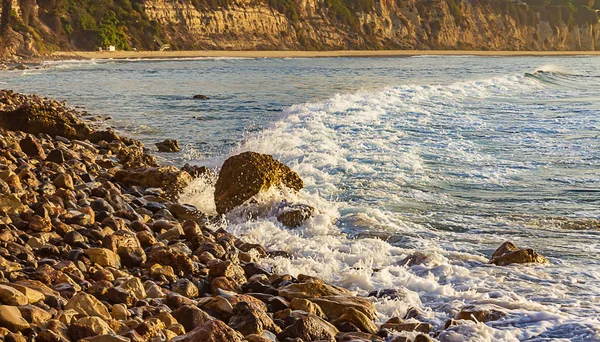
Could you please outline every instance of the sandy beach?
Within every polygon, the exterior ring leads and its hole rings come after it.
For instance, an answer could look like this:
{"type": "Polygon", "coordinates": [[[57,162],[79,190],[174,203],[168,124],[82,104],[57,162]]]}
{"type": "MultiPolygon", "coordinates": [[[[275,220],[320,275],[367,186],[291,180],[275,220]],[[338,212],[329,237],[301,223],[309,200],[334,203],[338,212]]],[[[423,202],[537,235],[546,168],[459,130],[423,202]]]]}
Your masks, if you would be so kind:
{"type": "Polygon", "coordinates": [[[209,51],[128,51],[106,52],[93,51],[77,52],[57,52],[53,55],[62,58],[74,57],[75,58],[98,59],[132,59],[141,58],[145,59],[158,58],[200,58],[204,57],[211,58],[225,57],[252,58],[301,58],[346,57],[407,57],[419,55],[440,55],[457,56],[461,55],[484,56],[579,56],[600,55],[600,51],[475,51],[453,50],[356,50],[334,51],[220,51],[213,50],[209,51]]]}

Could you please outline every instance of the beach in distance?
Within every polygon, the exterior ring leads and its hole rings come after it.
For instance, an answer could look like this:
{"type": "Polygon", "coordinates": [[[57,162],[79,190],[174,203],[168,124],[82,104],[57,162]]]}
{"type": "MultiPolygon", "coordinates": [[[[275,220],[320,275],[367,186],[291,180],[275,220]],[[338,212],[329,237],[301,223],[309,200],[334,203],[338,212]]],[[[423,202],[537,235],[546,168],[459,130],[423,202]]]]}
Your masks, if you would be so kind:
{"type": "Polygon", "coordinates": [[[204,57],[211,58],[225,57],[252,58],[294,58],[369,57],[406,57],[422,55],[459,56],[467,55],[478,56],[595,56],[600,55],[600,51],[481,51],[459,50],[347,50],[325,51],[235,51],[213,50],[197,50],[195,51],[117,51],[113,52],[105,51],[63,51],[54,53],[54,56],[63,58],[74,57],[93,59],[114,59],[155,58],[200,58],[204,57]]]}

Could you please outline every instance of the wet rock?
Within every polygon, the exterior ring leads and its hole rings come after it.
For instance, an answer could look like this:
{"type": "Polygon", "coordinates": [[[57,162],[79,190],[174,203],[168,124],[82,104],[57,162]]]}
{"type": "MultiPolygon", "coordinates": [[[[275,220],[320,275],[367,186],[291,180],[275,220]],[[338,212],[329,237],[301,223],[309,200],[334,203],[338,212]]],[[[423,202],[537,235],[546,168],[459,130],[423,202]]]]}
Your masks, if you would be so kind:
{"type": "Polygon", "coordinates": [[[316,316],[311,314],[304,315],[291,325],[286,328],[280,333],[277,336],[278,340],[283,341],[289,338],[290,339],[298,338],[304,341],[327,341],[334,342],[336,341],[335,337],[338,332],[337,328],[331,324],[316,316]]]}
{"type": "MultiPolygon", "coordinates": [[[[382,342],[385,340],[380,337],[376,335],[362,332],[347,332],[345,333],[338,333],[336,336],[337,342],[382,342]]],[[[411,341],[407,339],[407,342],[411,341]]]]}
{"type": "Polygon", "coordinates": [[[29,328],[29,324],[22,316],[18,308],[14,306],[0,305],[0,327],[4,327],[15,333],[29,328]]]}
{"type": "Polygon", "coordinates": [[[172,139],[168,139],[161,142],[155,144],[159,151],[160,152],[169,152],[167,153],[179,152],[181,149],[177,140],[172,139]]]}
{"type": "Polygon", "coordinates": [[[272,156],[251,152],[247,152],[231,157],[225,161],[221,169],[215,188],[215,201],[217,212],[223,214],[238,206],[262,191],[267,190],[272,187],[285,186],[295,190],[300,190],[303,186],[303,182],[299,176],[287,166],[275,160],[272,156]]]}
{"type": "Polygon", "coordinates": [[[295,228],[300,226],[308,219],[315,215],[315,210],[312,206],[304,205],[299,204],[301,205],[296,205],[285,208],[283,212],[277,216],[277,220],[281,223],[288,227],[295,228]]]}
{"type": "Polygon", "coordinates": [[[200,100],[207,100],[210,98],[207,96],[202,94],[198,94],[193,96],[193,99],[200,100]]]}
{"type": "Polygon", "coordinates": [[[550,264],[549,260],[532,249],[520,249],[510,242],[507,241],[500,246],[493,254],[490,260],[490,263],[500,266],[504,266],[516,263],[527,263],[550,264]]]}
{"type": "Polygon", "coordinates": [[[212,172],[208,168],[204,166],[192,165],[188,163],[186,163],[181,169],[186,172],[190,174],[193,178],[197,178],[205,175],[209,175],[212,176],[212,172]]]}
{"type": "Polygon", "coordinates": [[[210,320],[202,324],[201,324],[191,331],[181,337],[177,342],[222,342],[226,341],[231,342],[240,342],[244,339],[241,334],[229,327],[224,322],[217,320],[210,320]]]}
{"type": "Polygon", "coordinates": [[[434,329],[431,324],[419,322],[411,321],[407,322],[397,317],[393,317],[380,326],[381,329],[387,329],[394,330],[399,332],[408,331],[412,332],[413,331],[419,332],[428,333],[434,329]]]}
{"type": "Polygon", "coordinates": [[[478,308],[474,306],[467,306],[462,308],[460,312],[456,314],[455,319],[458,320],[468,320],[485,323],[491,321],[499,320],[499,319],[508,315],[504,312],[499,310],[491,307],[484,307],[478,308]]]}
{"type": "Polygon", "coordinates": [[[233,315],[229,321],[229,326],[243,334],[244,336],[254,334],[261,335],[264,329],[275,333],[281,332],[281,330],[265,312],[257,309],[255,306],[245,302],[238,302],[234,308],[233,315]]]}

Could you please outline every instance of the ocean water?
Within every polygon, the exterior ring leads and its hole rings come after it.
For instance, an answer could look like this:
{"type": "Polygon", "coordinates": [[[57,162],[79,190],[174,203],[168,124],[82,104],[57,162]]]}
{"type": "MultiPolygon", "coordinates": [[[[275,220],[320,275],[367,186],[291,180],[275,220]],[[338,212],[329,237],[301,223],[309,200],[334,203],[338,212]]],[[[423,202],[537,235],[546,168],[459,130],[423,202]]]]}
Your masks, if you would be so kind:
{"type": "MultiPolygon", "coordinates": [[[[294,257],[264,260],[265,265],[284,273],[316,275],[364,295],[375,289],[402,289],[404,298],[377,301],[381,322],[417,306],[424,312],[422,318],[439,329],[465,305],[493,308],[507,313],[503,319],[486,324],[470,322],[437,335],[439,341],[600,341],[600,59],[596,57],[444,57],[382,58],[274,59],[214,59],[51,62],[41,69],[0,73],[0,87],[67,100],[91,113],[111,116],[104,123],[143,141],[149,147],[166,138],[177,138],[184,147],[181,153],[159,155],[164,163],[205,165],[217,170],[228,156],[247,150],[271,154],[298,172],[307,186],[298,194],[278,190],[262,195],[250,219],[237,211],[228,215],[224,227],[250,241],[264,244],[268,249],[289,251],[294,257]],[[552,264],[499,267],[487,264],[491,252],[507,239],[525,248],[533,248],[549,258],[552,264]],[[316,207],[319,213],[298,229],[288,230],[276,221],[277,205],[282,198],[316,207]],[[398,262],[415,252],[424,253],[423,263],[407,267],[398,262]],[[190,99],[195,93],[210,96],[206,101],[190,99]]],[[[209,213],[215,213],[212,198],[214,179],[195,179],[181,199],[209,213]]]]}

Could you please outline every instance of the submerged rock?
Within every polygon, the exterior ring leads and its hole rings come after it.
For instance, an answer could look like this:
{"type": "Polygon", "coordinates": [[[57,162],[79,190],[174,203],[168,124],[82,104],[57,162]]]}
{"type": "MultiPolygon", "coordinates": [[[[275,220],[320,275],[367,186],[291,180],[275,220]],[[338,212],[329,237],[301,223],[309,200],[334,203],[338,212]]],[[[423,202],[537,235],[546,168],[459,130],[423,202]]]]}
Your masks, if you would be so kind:
{"type": "Polygon", "coordinates": [[[314,208],[310,206],[301,204],[290,206],[284,209],[282,213],[278,215],[277,220],[281,223],[288,227],[293,228],[299,227],[301,225],[308,219],[314,216],[315,212],[314,208]]]}
{"type": "Polygon", "coordinates": [[[208,96],[200,94],[198,94],[193,96],[193,99],[202,100],[208,100],[209,98],[208,96]]]}
{"type": "Polygon", "coordinates": [[[165,152],[169,153],[178,152],[181,150],[180,146],[177,140],[172,139],[168,139],[161,142],[155,144],[159,151],[160,152],[165,152]]]}
{"type": "Polygon", "coordinates": [[[272,156],[253,152],[246,152],[226,159],[222,167],[215,188],[214,194],[216,207],[218,213],[223,214],[242,204],[262,191],[265,191],[272,187],[279,187],[284,186],[298,191],[303,188],[303,181],[299,176],[287,166],[274,159],[272,156]]]}
{"type": "Polygon", "coordinates": [[[520,249],[510,242],[506,241],[491,255],[490,263],[500,266],[504,266],[516,263],[527,263],[550,264],[549,260],[545,257],[541,255],[533,249],[520,249]]]}

